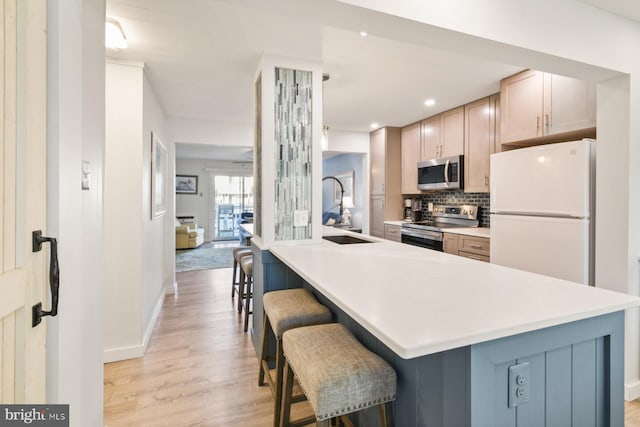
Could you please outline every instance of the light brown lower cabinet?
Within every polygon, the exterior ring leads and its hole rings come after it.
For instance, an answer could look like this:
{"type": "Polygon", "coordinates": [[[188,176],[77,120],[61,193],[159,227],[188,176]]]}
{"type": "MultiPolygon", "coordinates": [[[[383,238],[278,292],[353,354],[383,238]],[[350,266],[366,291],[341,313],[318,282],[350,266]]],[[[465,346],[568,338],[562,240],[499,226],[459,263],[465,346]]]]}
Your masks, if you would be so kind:
{"type": "Polygon", "coordinates": [[[399,242],[401,242],[401,226],[397,225],[389,224],[385,224],[384,227],[384,238],[388,240],[399,242]]]}
{"type": "Polygon", "coordinates": [[[490,239],[488,238],[463,235],[452,233],[444,233],[443,240],[444,252],[477,260],[486,262],[490,262],[490,239]]]}

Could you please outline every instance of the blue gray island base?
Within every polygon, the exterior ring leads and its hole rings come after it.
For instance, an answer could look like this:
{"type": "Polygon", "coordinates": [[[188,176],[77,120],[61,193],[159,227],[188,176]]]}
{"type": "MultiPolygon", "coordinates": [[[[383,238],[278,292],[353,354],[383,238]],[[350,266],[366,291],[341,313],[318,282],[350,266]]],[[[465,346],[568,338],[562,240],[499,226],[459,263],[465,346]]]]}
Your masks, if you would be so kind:
{"type": "MultiPolygon", "coordinates": [[[[263,315],[262,294],[274,290],[304,287],[312,291],[320,301],[332,311],[334,320],[345,325],[362,344],[382,357],[396,370],[398,377],[398,395],[393,405],[392,424],[397,427],[526,427],[530,426],[587,427],[622,427],[624,423],[623,383],[624,345],[624,311],[617,312],[410,359],[401,358],[268,251],[263,251],[254,245],[254,300],[252,338],[258,355],[262,341],[263,315]]],[[[377,425],[377,410],[369,410],[353,415],[352,420],[356,426],[377,425]]]]}

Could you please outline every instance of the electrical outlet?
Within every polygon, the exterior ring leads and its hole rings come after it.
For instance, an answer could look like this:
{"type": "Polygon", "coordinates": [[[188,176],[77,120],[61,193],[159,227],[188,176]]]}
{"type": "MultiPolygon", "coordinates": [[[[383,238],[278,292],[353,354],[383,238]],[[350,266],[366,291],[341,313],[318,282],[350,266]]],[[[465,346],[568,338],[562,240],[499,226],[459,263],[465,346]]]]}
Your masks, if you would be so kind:
{"type": "Polygon", "coordinates": [[[294,227],[306,227],[308,224],[308,211],[306,210],[297,210],[295,211],[294,212],[294,227]]]}
{"type": "Polygon", "coordinates": [[[530,380],[529,373],[529,362],[524,362],[509,367],[508,374],[508,407],[513,408],[527,403],[529,399],[530,380]]]}

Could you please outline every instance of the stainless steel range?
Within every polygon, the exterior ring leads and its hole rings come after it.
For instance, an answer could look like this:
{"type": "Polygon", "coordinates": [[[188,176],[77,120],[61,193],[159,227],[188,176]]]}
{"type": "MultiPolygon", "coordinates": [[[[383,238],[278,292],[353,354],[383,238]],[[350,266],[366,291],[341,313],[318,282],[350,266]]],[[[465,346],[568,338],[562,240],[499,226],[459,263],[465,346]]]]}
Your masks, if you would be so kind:
{"type": "Polygon", "coordinates": [[[433,221],[407,222],[402,225],[401,236],[401,242],[443,252],[443,233],[446,229],[459,228],[478,227],[479,223],[477,219],[478,211],[478,206],[474,205],[463,205],[459,206],[445,205],[435,205],[432,212],[433,221]]]}

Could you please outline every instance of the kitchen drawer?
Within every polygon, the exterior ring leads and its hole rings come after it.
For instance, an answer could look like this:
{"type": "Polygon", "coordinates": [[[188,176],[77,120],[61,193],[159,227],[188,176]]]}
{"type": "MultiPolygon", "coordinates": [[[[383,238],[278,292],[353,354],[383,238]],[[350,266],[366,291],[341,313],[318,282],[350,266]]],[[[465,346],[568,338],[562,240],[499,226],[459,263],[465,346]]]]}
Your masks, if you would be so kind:
{"type": "Polygon", "coordinates": [[[467,252],[488,257],[490,253],[490,241],[488,238],[465,236],[467,235],[459,235],[459,251],[463,252],[467,252]]]}
{"type": "Polygon", "coordinates": [[[401,242],[401,226],[388,224],[384,224],[384,238],[388,240],[396,241],[397,242],[401,242]]]}
{"type": "Polygon", "coordinates": [[[463,251],[458,251],[458,256],[464,257],[481,261],[486,262],[490,262],[490,260],[489,256],[472,253],[463,251]]]}

